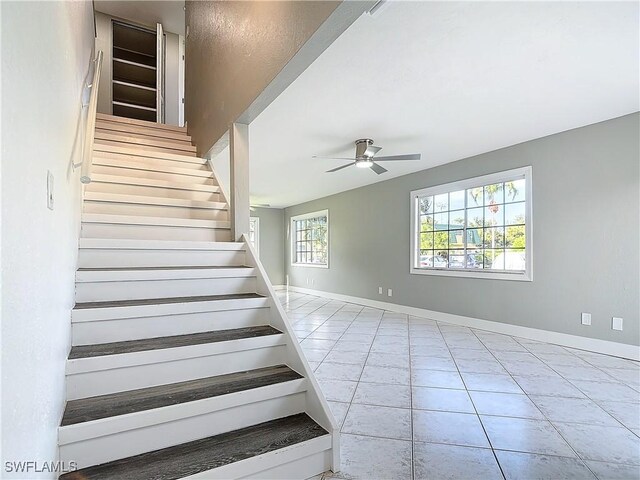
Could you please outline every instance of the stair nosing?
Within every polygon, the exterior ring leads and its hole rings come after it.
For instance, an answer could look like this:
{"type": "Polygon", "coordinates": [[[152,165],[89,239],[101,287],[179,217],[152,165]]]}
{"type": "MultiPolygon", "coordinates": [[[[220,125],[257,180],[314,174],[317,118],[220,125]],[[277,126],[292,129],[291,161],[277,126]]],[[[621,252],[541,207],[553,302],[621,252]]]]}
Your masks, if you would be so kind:
{"type": "Polygon", "coordinates": [[[94,140],[94,148],[96,145],[111,146],[122,146],[122,148],[132,148],[134,151],[150,153],[164,153],[189,157],[189,156],[196,157],[197,153],[196,151],[190,152],[183,150],[165,147],[148,145],[142,145],[114,140],[100,139],[98,138],[94,140]]]}
{"type": "Polygon", "coordinates": [[[147,266],[125,267],[79,267],[77,271],[89,272],[124,271],[158,271],[167,270],[174,271],[185,270],[224,269],[252,269],[256,267],[246,266],[248,265],[181,265],[177,266],[147,266]]]}
{"type": "Polygon", "coordinates": [[[97,120],[95,125],[96,130],[102,130],[108,132],[114,132],[114,134],[143,135],[141,136],[163,139],[168,139],[180,142],[187,142],[192,145],[191,140],[192,142],[191,136],[185,133],[177,132],[173,132],[169,130],[159,130],[148,127],[123,124],[119,124],[116,122],[112,122],[97,120]],[[129,130],[131,129],[143,129],[143,132],[129,130]],[[168,134],[173,135],[174,136],[165,136],[168,134]]]}
{"type": "Polygon", "coordinates": [[[103,143],[98,140],[94,144],[94,151],[103,151],[113,153],[123,153],[136,156],[160,159],[166,159],[191,163],[207,163],[207,160],[193,155],[185,155],[177,153],[161,151],[157,151],[130,146],[117,146],[118,142],[110,143],[103,143]]]}
{"type": "Polygon", "coordinates": [[[174,228],[198,228],[218,230],[230,230],[230,222],[226,220],[215,220],[189,219],[174,217],[169,218],[144,215],[127,215],[96,213],[83,213],[81,217],[81,222],[89,224],[104,224],[134,226],[156,226],[174,228]]]}
{"type": "Polygon", "coordinates": [[[177,199],[169,197],[162,197],[103,192],[85,192],[85,201],[93,202],[110,203],[139,205],[197,209],[214,210],[228,210],[228,204],[225,202],[203,201],[184,199],[177,199]]]}
{"type": "Polygon", "coordinates": [[[161,166],[145,165],[144,162],[138,163],[128,163],[103,157],[99,154],[93,156],[93,164],[105,167],[118,168],[122,168],[132,170],[147,171],[152,172],[203,178],[209,178],[216,179],[212,171],[183,168],[176,166],[161,166]]]}
{"type": "Polygon", "coordinates": [[[213,242],[199,241],[151,240],[127,239],[93,238],[80,238],[79,244],[79,248],[89,250],[97,249],[102,250],[178,250],[221,251],[246,252],[246,247],[244,242],[213,242]]]}
{"type": "Polygon", "coordinates": [[[67,360],[80,360],[92,358],[100,358],[145,352],[212,344],[230,341],[258,338],[274,335],[282,335],[283,332],[271,326],[259,326],[243,327],[235,329],[218,330],[178,335],[112,342],[97,344],[73,346],[67,360]],[[181,344],[181,340],[186,341],[181,344]],[[80,352],[88,352],[83,354],[80,352]]]}
{"type": "Polygon", "coordinates": [[[193,266],[175,266],[143,267],[87,268],[89,267],[78,268],[76,272],[76,285],[128,282],[173,282],[217,280],[246,279],[256,279],[256,271],[255,267],[237,265],[233,266],[212,266],[197,265],[193,266]]]}
{"type": "Polygon", "coordinates": [[[184,183],[185,184],[170,182],[165,180],[155,179],[149,179],[142,177],[134,177],[118,175],[94,173],[92,176],[92,182],[138,186],[154,188],[160,188],[209,193],[222,194],[219,185],[194,184],[184,183]]]}
{"type": "Polygon", "coordinates": [[[208,164],[207,160],[199,157],[183,156],[177,156],[180,158],[171,158],[164,156],[146,155],[140,154],[148,152],[131,151],[129,148],[128,151],[117,151],[110,149],[100,148],[103,147],[117,147],[114,145],[100,145],[99,147],[93,149],[93,154],[106,155],[123,155],[153,161],[160,161],[173,162],[181,164],[196,165],[202,166],[208,164]]]}
{"type": "MultiPolygon", "coordinates": [[[[105,174],[110,175],[139,178],[131,171],[145,172],[160,175],[169,180],[172,184],[177,185],[185,184],[189,185],[199,180],[203,180],[204,182],[211,181],[211,183],[196,183],[196,185],[210,185],[215,186],[215,177],[212,172],[204,172],[206,175],[192,174],[201,171],[187,171],[183,172],[175,171],[168,171],[150,168],[144,168],[144,165],[136,165],[132,164],[126,165],[110,165],[99,161],[94,164],[94,167],[99,167],[113,169],[117,171],[105,174]]],[[[141,177],[144,178],[157,179],[153,177],[141,177]]]]}
{"type": "Polygon", "coordinates": [[[124,144],[129,144],[138,146],[143,145],[148,145],[160,148],[164,148],[176,150],[182,150],[196,153],[196,147],[186,140],[173,139],[169,137],[154,137],[158,139],[151,138],[139,137],[134,133],[118,131],[118,133],[110,133],[111,131],[103,131],[107,130],[96,125],[96,134],[95,138],[98,140],[115,141],[124,144]],[[178,143],[177,148],[167,147],[145,143],[140,143],[132,140],[138,140],[141,142],[148,141],[169,144],[174,144],[178,143]],[[106,136],[115,138],[101,138],[106,136]],[[184,142],[184,145],[179,144],[184,142]],[[119,139],[116,137],[123,137],[119,139]]]}
{"type": "Polygon", "coordinates": [[[127,117],[122,117],[114,115],[100,113],[96,113],[96,119],[99,120],[106,121],[128,125],[136,125],[159,130],[168,130],[182,133],[182,132],[186,133],[187,131],[186,127],[177,126],[142,120],[135,119],[131,119],[127,117]]]}
{"type": "Polygon", "coordinates": [[[86,302],[75,303],[73,310],[78,311],[83,310],[113,308],[162,305],[175,304],[193,303],[213,301],[230,300],[257,299],[266,298],[265,296],[255,293],[243,293],[241,294],[211,295],[202,296],[180,297],[172,297],[149,299],[126,300],[116,301],[86,302]]]}

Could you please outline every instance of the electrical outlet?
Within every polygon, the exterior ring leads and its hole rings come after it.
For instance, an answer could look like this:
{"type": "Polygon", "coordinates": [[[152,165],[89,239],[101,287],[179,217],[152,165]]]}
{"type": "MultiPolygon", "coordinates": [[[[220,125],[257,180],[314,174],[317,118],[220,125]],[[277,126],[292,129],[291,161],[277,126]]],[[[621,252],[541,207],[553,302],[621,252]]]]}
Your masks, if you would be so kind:
{"type": "Polygon", "coordinates": [[[54,206],[54,199],[53,194],[54,180],[53,173],[52,175],[51,171],[47,171],[47,205],[48,209],[53,210],[54,206]]]}
{"type": "Polygon", "coordinates": [[[378,289],[378,294],[383,294],[383,287],[380,286],[378,289]]]}
{"type": "Polygon", "coordinates": [[[392,297],[392,289],[388,289],[387,292],[388,297],[392,297]]]}
{"type": "Polygon", "coordinates": [[[622,331],[623,329],[623,318],[617,317],[612,317],[612,329],[622,331]]]}
{"type": "Polygon", "coordinates": [[[589,313],[582,313],[581,317],[581,321],[582,325],[591,325],[591,314],[589,313]]]}

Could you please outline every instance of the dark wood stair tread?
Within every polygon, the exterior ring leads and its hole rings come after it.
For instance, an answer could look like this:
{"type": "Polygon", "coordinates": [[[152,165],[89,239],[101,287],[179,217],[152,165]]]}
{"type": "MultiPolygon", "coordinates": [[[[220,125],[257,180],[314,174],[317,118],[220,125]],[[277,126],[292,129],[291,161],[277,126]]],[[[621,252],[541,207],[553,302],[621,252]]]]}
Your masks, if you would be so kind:
{"type": "Polygon", "coordinates": [[[132,340],[99,344],[72,346],[68,359],[76,359],[121,354],[152,350],[172,348],[234,340],[279,334],[283,333],[270,326],[255,326],[241,328],[194,333],[190,334],[132,340]]]}
{"type": "Polygon", "coordinates": [[[84,302],[75,304],[74,309],[78,310],[82,309],[103,308],[125,307],[134,306],[158,305],[163,304],[213,301],[226,300],[243,299],[266,298],[258,293],[244,293],[242,294],[210,295],[200,296],[178,297],[173,297],[150,299],[120,300],[116,301],[84,302]]]}
{"type": "Polygon", "coordinates": [[[134,267],[112,267],[90,268],[85,267],[81,268],[78,268],[78,271],[88,272],[103,271],[134,271],[177,270],[206,269],[232,269],[253,268],[244,265],[214,266],[209,266],[195,265],[193,266],[156,266],[134,267]]]}
{"type": "Polygon", "coordinates": [[[269,367],[175,383],[68,401],[66,406],[61,426],[67,426],[90,421],[164,407],[238,392],[298,379],[303,377],[285,365],[269,367]]]}
{"type": "Polygon", "coordinates": [[[59,478],[65,480],[171,480],[185,477],[284,448],[329,434],[305,414],[301,413],[296,415],[274,420],[237,430],[158,450],[63,474],[59,478]]]}

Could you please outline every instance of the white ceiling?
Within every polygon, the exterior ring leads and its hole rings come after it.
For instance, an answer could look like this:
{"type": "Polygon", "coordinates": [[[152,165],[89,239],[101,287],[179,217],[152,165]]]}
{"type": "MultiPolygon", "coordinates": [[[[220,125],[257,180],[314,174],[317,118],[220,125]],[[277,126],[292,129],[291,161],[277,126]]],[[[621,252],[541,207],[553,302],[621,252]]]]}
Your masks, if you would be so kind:
{"type": "Polygon", "coordinates": [[[95,0],[95,10],[119,18],[149,25],[162,24],[165,31],[181,35],[185,35],[185,13],[184,11],[185,1],[163,0],[139,0],[135,1],[103,0],[95,0]]]}
{"type": "Polygon", "coordinates": [[[251,192],[252,203],[283,207],[409,173],[536,138],[639,111],[638,72],[638,2],[394,2],[372,17],[364,14],[250,125],[251,192]],[[384,163],[389,172],[379,176],[368,170],[349,168],[328,175],[322,172],[346,162],[310,158],[315,154],[345,156],[354,155],[353,140],[368,136],[384,148],[379,155],[422,153],[422,161],[384,163]]]}

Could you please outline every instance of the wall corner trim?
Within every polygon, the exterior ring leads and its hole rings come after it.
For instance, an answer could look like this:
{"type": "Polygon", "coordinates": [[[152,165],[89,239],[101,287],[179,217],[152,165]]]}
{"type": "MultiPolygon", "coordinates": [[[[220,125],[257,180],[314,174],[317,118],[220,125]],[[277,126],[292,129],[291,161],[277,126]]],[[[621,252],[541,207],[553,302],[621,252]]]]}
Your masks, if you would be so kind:
{"type": "MultiPolygon", "coordinates": [[[[634,360],[640,360],[640,346],[625,344],[603,340],[509,324],[459,315],[435,311],[414,307],[328,292],[298,287],[289,286],[289,291],[319,296],[332,299],[405,314],[427,318],[441,322],[463,326],[543,342],[634,360]]],[[[287,286],[278,286],[279,290],[287,286]]]]}

